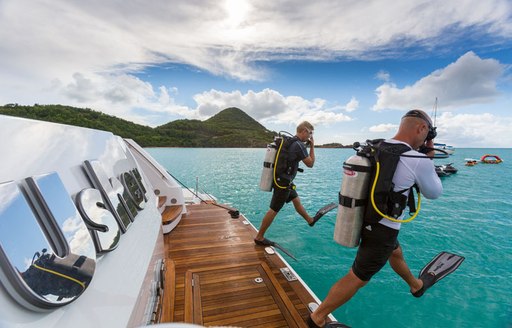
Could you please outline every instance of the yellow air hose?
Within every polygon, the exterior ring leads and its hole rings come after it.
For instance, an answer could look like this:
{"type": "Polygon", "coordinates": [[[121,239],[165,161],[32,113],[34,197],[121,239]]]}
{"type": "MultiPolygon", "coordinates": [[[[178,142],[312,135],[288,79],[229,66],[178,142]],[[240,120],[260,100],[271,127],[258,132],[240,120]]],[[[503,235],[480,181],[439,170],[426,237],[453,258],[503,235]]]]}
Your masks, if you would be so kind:
{"type": "Polygon", "coordinates": [[[416,218],[416,217],[419,213],[421,205],[421,195],[418,191],[418,196],[417,209],[416,211],[412,216],[405,220],[400,220],[390,217],[383,213],[379,210],[375,203],[374,196],[376,186],[378,178],[380,171],[380,164],[378,160],[376,163],[376,172],[370,195],[371,202],[374,209],[380,216],[394,222],[402,223],[406,223],[410,222],[416,218]]]}
{"type": "Polygon", "coordinates": [[[32,264],[34,267],[42,271],[43,271],[56,275],[65,279],[67,279],[78,284],[84,289],[86,288],[85,283],[78,280],[74,278],[59,272],[41,267],[35,264],[32,264]]]}
{"type": "Polygon", "coordinates": [[[276,176],[276,171],[278,160],[281,150],[282,147],[284,143],[284,137],[281,138],[281,143],[277,152],[275,161],[274,166],[273,175],[274,183],[278,188],[282,189],[286,189],[289,187],[287,186],[282,186],[277,183],[276,176]]]}

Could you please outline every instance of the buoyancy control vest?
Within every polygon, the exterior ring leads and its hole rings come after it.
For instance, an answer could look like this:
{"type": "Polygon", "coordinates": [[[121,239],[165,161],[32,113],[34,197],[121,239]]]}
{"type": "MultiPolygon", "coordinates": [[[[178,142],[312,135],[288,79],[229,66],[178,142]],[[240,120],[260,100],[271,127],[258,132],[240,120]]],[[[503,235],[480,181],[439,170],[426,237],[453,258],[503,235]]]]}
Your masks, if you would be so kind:
{"type": "Polygon", "coordinates": [[[292,144],[298,141],[300,141],[297,136],[290,137],[286,136],[282,136],[282,145],[278,151],[276,156],[275,165],[275,180],[274,182],[278,188],[288,188],[291,184],[293,180],[299,169],[298,166],[298,161],[296,161],[295,155],[291,148],[292,144]]]}
{"type": "MultiPolygon", "coordinates": [[[[387,143],[382,139],[375,140],[367,140],[366,145],[353,144],[357,154],[348,158],[343,164],[343,177],[339,195],[339,203],[334,234],[334,240],[343,246],[356,247],[359,243],[361,228],[364,222],[369,223],[375,223],[381,220],[384,216],[393,221],[400,216],[407,204],[410,208],[410,212],[416,212],[413,193],[409,192],[409,198],[403,194],[409,189],[394,191],[393,179],[400,157],[405,152],[412,149],[404,144],[387,143]]],[[[412,217],[405,221],[411,221],[412,217]]]]}
{"type": "MultiPolygon", "coordinates": [[[[414,207],[413,193],[409,192],[409,198],[403,194],[410,188],[404,190],[394,191],[394,185],[392,181],[401,155],[412,149],[408,146],[401,143],[388,143],[381,139],[376,139],[371,147],[375,147],[373,151],[368,149],[365,150],[370,152],[369,157],[372,167],[370,181],[375,184],[375,188],[369,188],[369,200],[373,189],[373,198],[376,206],[380,212],[385,214],[390,217],[397,219],[403,212],[407,205],[414,207]],[[379,174],[375,182],[377,160],[380,164],[379,174]]],[[[373,206],[369,205],[366,209],[364,217],[364,221],[370,223],[377,223],[382,217],[373,206]]],[[[415,212],[416,208],[411,208],[409,212],[415,212]]]]}

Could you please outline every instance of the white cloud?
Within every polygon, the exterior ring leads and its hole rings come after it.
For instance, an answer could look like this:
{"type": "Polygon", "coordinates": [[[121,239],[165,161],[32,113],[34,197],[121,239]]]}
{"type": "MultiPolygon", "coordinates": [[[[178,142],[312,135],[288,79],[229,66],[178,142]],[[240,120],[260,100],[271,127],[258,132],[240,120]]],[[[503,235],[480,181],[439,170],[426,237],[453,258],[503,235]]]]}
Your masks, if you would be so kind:
{"type": "Polygon", "coordinates": [[[354,97],[352,97],[350,101],[345,106],[345,110],[350,113],[351,112],[356,111],[359,106],[359,101],[354,97]]]}
{"type": "Polygon", "coordinates": [[[95,108],[100,108],[106,113],[127,119],[137,123],[151,126],[162,124],[178,117],[199,118],[197,111],[192,110],[186,106],[177,105],[171,95],[176,94],[178,89],[161,86],[155,90],[150,83],[143,81],[132,75],[126,74],[95,74],[73,73],[73,79],[67,82],[54,80],[52,86],[53,91],[64,96],[67,104],[83,107],[87,106],[95,108]],[[143,113],[136,113],[140,109],[143,113]]]}
{"type": "MultiPolygon", "coordinates": [[[[444,112],[436,118],[437,133],[435,141],[448,144],[457,147],[479,147],[486,148],[490,147],[501,148],[510,148],[512,141],[512,117],[501,116],[487,112],[475,114],[464,114],[449,112],[444,112]]],[[[375,138],[386,137],[392,137],[394,133],[398,130],[399,124],[384,123],[369,127],[367,131],[376,134],[367,137],[375,138]]]]}
{"type": "MultiPolygon", "coordinates": [[[[252,117],[262,122],[282,123],[286,124],[292,122],[297,123],[303,120],[307,120],[314,124],[325,124],[352,120],[346,114],[337,113],[337,107],[329,107],[325,100],[321,99],[308,100],[298,96],[284,96],[274,90],[268,88],[259,92],[255,92],[251,90],[244,94],[239,91],[225,92],[215,90],[211,90],[194,96],[197,106],[197,110],[200,115],[204,117],[208,117],[227,107],[237,107],[242,109],[252,117]]],[[[353,99],[346,106],[352,108],[357,106],[357,100],[353,99]]]]}
{"type": "Polygon", "coordinates": [[[512,142],[512,117],[500,117],[490,113],[474,114],[454,114],[451,112],[444,112],[441,116],[437,118],[438,134],[436,140],[459,147],[504,147],[509,148],[512,142]]]}
{"type": "Polygon", "coordinates": [[[232,1],[220,2],[175,0],[171,2],[162,0],[146,3],[135,1],[113,2],[94,0],[73,2],[61,0],[32,2],[13,0],[5,0],[1,2],[0,23],[0,67],[3,73],[23,74],[51,79],[69,77],[75,72],[102,72],[114,70],[134,70],[146,65],[165,62],[185,63],[219,75],[224,75],[243,80],[262,80],[266,75],[265,70],[255,65],[255,61],[299,58],[315,60],[337,57],[375,58],[384,55],[397,54],[396,48],[411,45],[424,45],[429,49],[452,42],[467,28],[477,28],[480,34],[488,34],[490,45],[496,37],[509,37],[512,30],[512,24],[509,19],[512,8],[507,0],[467,0],[463,6],[456,2],[399,0],[387,3],[377,0],[351,3],[328,0],[310,2],[305,0],[256,3],[240,0],[235,7],[232,1]],[[441,35],[447,28],[452,32],[441,35]]]}
{"type": "Polygon", "coordinates": [[[376,91],[378,98],[376,103],[373,107],[374,110],[392,109],[431,108],[437,96],[445,110],[477,103],[488,103],[494,100],[499,94],[496,88],[497,81],[505,71],[505,66],[493,59],[482,59],[472,52],[468,52],[462,56],[455,62],[442,69],[435,71],[411,85],[400,88],[392,83],[386,83],[378,87],[376,91]]]}
{"type": "Polygon", "coordinates": [[[398,125],[396,124],[392,124],[389,123],[385,124],[380,124],[373,126],[372,125],[369,129],[370,132],[381,133],[386,133],[391,131],[395,131],[398,129],[398,125]]]}
{"type": "Polygon", "coordinates": [[[376,75],[376,79],[381,80],[386,82],[390,81],[390,76],[389,72],[384,71],[380,70],[376,75]]]}
{"type": "Polygon", "coordinates": [[[262,122],[282,124],[297,123],[303,120],[308,120],[315,124],[326,124],[352,120],[348,115],[339,112],[343,110],[350,112],[357,109],[359,102],[354,97],[344,106],[331,106],[323,99],[317,98],[310,101],[299,96],[285,96],[274,90],[268,88],[258,92],[250,90],[244,94],[237,90],[229,92],[225,92],[212,89],[193,96],[196,106],[192,107],[176,104],[173,96],[179,93],[178,89],[174,87],[168,88],[161,86],[156,89],[149,83],[129,74],[96,74],[74,73],[72,79],[67,82],[56,80],[52,81],[52,90],[65,96],[67,104],[82,107],[100,108],[106,113],[127,119],[140,124],[156,126],[178,118],[205,119],[228,107],[237,107],[242,109],[253,118],[262,122]]]}

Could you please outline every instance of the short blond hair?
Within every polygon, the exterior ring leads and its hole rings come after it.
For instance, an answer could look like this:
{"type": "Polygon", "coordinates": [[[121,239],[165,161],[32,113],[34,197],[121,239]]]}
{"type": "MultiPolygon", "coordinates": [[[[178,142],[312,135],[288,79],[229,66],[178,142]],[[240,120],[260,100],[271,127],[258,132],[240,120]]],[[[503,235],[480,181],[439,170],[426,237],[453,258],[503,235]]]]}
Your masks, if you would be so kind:
{"type": "Polygon", "coordinates": [[[314,131],[314,128],[312,124],[307,121],[303,121],[297,126],[296,131],[298,133],[302,132],[304,130],[314,131]]]}

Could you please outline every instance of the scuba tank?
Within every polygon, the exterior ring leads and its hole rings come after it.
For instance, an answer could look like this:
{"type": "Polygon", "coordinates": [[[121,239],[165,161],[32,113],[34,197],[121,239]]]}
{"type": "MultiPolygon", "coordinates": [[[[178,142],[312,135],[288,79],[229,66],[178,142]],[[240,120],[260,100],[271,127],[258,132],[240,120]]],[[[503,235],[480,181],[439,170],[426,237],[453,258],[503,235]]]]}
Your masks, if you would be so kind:
{"type": "Polygon", "coordinates": [[[266,146],[267,147],[264,159],[262,173],[261,172],[260,184],[259,186],[261,191],[271,191],[272,189],[273,181],[274,167],[276,156],[277,150],[276,137],[274,141],[266,146]]]}
{"type": "Polygon", "coordinates": [[[350,157],[343,163],[343,177],[340,189],[338,210],[334,232],[334,240],[341,245],[348,247],[354,247],[358,246],[367,202],[369,184],[372,166],[369,159],[358,154],[350,157]]]}
{"type": "Polygon", "coordinates": [[[408,197],[403,194],[407,189],[394,192],[392,181],[400,156],[409,157],[418,157],[413,155],[402,155],[411,148],[403,144],[390,144],[381,139],[375,140],[367,140],[366,145],[362,146],[356,141],[353,147],[357,154],[348,158],[343,164],[343,177],[339,195],[339,204],[334,233],[334,240],[343,246],[352,247],[358,246],[363,222],[370,223],[376,223],[385,218],[393,222],[406,223],[411,221],[419,214],[421,200],[418,188],[414,185],[410,189],[415,188],[418,194],[418,203],[416,208],[412,190],[408,197]],[[409,206],[412,216],[404,220],[398,220],[406,206],[409,206]]]}

